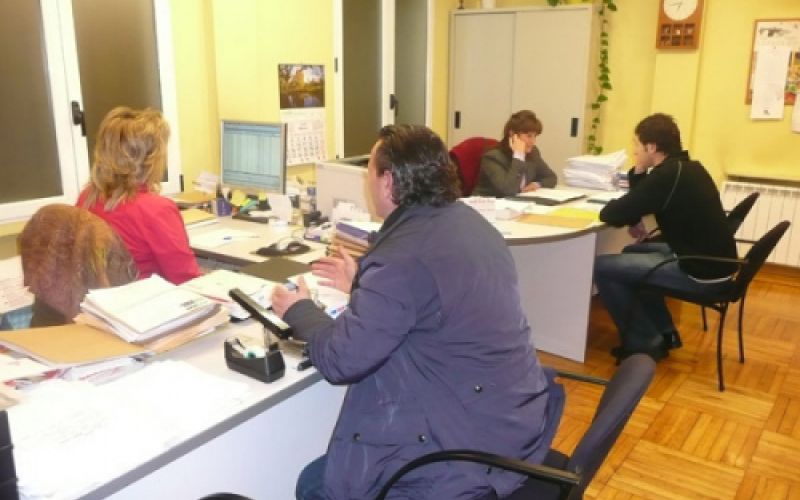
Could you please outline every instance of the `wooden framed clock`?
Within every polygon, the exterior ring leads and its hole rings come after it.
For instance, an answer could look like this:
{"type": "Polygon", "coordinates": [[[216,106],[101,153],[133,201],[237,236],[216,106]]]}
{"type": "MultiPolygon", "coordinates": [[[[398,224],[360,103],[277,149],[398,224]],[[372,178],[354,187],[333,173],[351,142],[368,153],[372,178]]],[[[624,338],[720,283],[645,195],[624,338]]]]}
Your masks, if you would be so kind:
{"type": "Polygon", "coordinates": [[[697,49],[699,42],[703,8],[703,0],[659,0],[660,5],[656,41],[656,49],[697,49]]]}

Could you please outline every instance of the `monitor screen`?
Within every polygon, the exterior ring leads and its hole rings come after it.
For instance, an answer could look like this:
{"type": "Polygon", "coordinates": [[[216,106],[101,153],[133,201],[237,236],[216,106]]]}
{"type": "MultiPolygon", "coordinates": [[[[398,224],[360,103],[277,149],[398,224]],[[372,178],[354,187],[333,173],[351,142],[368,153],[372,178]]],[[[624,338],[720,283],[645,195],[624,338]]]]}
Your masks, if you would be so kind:
{"type": "Polygon", "coordinates": [[[220,168],[222,185],[240,188],[250,193],[262,191],[284,193],[286,178],[286,126],[282,123],[270,123],[223,120],[221,124],[221,138],[220,145],[221,163],[220,168]]]}

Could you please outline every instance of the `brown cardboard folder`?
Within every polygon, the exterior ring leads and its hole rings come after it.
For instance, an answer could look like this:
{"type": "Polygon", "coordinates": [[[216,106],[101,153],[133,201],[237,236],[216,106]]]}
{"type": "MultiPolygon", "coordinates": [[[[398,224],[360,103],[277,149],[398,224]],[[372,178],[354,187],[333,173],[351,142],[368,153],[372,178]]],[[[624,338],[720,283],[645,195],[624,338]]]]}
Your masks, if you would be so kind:
{"type": "Polygon", "coordinates": [[[20,352],[52,366],[63,367],[96,362],[146,353],[148,349],[127,342],[115,335],[84,324],[68,324],[68,325],[7,331],[0,332],[0,343],[13,351],[20,352]]]}

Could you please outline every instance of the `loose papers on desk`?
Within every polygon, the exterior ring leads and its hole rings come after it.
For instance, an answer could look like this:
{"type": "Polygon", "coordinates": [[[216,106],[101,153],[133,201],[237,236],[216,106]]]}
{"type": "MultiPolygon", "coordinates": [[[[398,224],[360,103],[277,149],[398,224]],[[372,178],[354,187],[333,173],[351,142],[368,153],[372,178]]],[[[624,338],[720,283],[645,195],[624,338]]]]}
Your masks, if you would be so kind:
{"type": "Polygon", "coordinates": [[[128,342],[143,342],[176,330],[195,321],[213,315],[215,304],[211,300],[188,289],[179,287],[155,274],[148,278],[117,287],[90,290],[81,304],[82,311],[102,320],[111,326],[114,332],[128,342]]]}
{"type": "Polygon", "coordinates": [[[30,306],[33,302],[33,295],[29,293],[23,283],[23,272],[20,256],[0,260],[0,314],[30,306]]]}
{"type": "Polygon", "coordinates": [[[610,190],[616,189],[616,176],[618,169],[622,167],[627,160],[627,155],[623,149],[606,155],[585,155],[568,158],[568,167],[563,169],[563,174],[567,184],[571,186],[595,189],[610,190]]]}
{"type": "Polygon", "coordinates": [[[312,295],[314,302],[322,306],[326,314],[334,319],[345,310],[349,302],[349,294],[343,292],[335,288],[320,284],[320,278],[309,272],[300,275],[295,276],[288,278],[292,283],[297,284],[299,276],[302,276],[312,295]]]}
{"type": "Polygon", "coordinates": [[[190,244],[193,247],[208,248],[216,248],[232,242],[258,237],[258,235],[252,232],[233,229],[214,229],[216,230],[207,231],[197,235],[190,235],[190,244]]]}
{"type": "Polygon", "coordinates": [[[247,319],[250,315],[241,306],[230,298],[229,293],[231,289],[238,288],[264,308],[269,308],[271,304],[270,296],[275,283],[271,281],[247,274],[219,269],[181,284],[180,286],[191,290],[222,304],[231,316],[237,319],[247,319]]]}
{"type": "Polygon", "coordinates": [[[251,393],[246,384],[228,380],[209,374],[186,363],[177,361],[160,361],[102,386],[94,386],[86,382],[46,381],[27,393],[25,401],[7,411],[14,442],[14,451],[19,491],[26,498],[46,498],[50,500],[73,499],[81,496],[141,465],[229,416],[244,406],[251,393]]]}

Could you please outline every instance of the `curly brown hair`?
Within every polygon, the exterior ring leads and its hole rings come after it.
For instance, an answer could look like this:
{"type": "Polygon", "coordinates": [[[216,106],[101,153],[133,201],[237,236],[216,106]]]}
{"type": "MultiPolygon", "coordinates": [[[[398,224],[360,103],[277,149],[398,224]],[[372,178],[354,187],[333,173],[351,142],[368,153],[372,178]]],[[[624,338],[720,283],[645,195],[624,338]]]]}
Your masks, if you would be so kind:
{"type": "Polygon", "coordinates": [[[375,153],[375,162],[378,176],[390,170],[393,180],[392,201],[399,206],[425,205],[442,206],[454,202],[460,195],[460,185],[455,165],[451,161],[447,147],[438,135],[426,127],[417,125],[388,125],[381,129],[379,135],[380,142],[375,153]]]}

